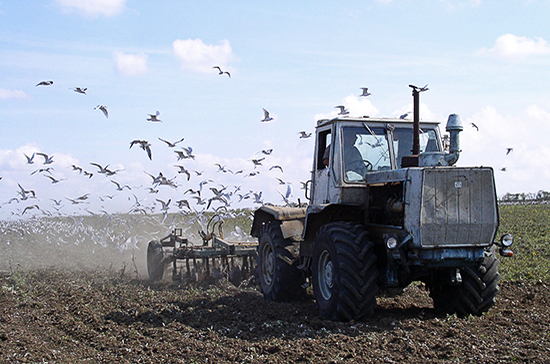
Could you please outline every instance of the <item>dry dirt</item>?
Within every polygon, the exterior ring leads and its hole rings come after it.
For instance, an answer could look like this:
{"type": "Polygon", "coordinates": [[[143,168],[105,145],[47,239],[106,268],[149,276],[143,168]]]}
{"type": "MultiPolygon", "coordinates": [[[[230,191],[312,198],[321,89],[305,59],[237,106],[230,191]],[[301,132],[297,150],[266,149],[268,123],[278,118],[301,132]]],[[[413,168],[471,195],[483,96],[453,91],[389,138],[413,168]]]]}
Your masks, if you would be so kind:
{"type": "Polygon", "coordinates": [[[434,311],[431,300],[421,285],[411,285],[401,297],[381,298],[374,317],[364,322],[336,323],[319,319],[313,299],[297,303],[277,303],[265,301],[255,287],[236,288],[227,283],[175,285],[167,282],[152,284],[126,269],[119,271],[71,271],[56,269],[24,272],[3,272],[0,277],[0,363],[162,363],[419,363],[548,363],[550,359],[550,296],[548,282],[528,283],[501,282],[498,301],[491,311],[483,316],[460,319],[455,316],[441,316],[434,311]]]}

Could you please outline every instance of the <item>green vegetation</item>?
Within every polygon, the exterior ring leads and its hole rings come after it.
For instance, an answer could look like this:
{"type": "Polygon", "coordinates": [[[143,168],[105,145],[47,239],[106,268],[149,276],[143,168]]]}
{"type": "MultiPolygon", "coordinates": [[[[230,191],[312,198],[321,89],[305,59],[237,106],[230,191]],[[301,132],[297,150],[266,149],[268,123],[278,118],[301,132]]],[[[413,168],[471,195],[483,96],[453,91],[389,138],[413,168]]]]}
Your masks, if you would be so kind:
{"type": "Polygon", "coordinates": [[[496,237],[498,238],[505,233],[511,233],[515,239],[512,249],[515,255],[510,258],[501,258],[500,271],[503,280],[516,281],[520,280],[535,281],[546,281],[550,280],[550,205],[537,204],[537,205],[499,205],[500,221],[500,226],[496,237]]]}

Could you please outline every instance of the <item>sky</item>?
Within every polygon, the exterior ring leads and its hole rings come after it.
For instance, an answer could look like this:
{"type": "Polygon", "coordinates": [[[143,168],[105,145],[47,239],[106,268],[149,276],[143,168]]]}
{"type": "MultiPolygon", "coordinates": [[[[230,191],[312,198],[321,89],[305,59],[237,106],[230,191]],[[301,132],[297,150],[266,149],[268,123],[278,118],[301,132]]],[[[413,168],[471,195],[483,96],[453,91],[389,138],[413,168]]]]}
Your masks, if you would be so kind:
{"type": "MultiPolygon", "coordinates": [[[[190,190],[202,188],[201,199],[206,201],[218,191],[232,192],[231,207],[259,207],[259,201],[284,204],[283,195],[293,202],[306,201],[300,184],[310,178],[314,138],[300,138],[300,131],[313,132],[319,118],[336,117],[338,105],[345,105],[352,115],[395,117],[412,110],[411,84],[430,87],[421,96],[421,119],[440,121],[442,132],[449,114],[458,113],[464,122],[458,166],[493,166],[498,194],[549,190],[550,170],[550,29],[547,25],[550,0],[412,0],[232,2],[206,1],[70,0],[0,1],[0,219],[62,214],[127,212],[136,205],[160,212],[164,201],[169,212],[190,211],[178,207],[176,202],[186,198],[197,212],[205,207],[190,190]],[[132,140],[147,140],[151,147],[152,161],[138,145],[129,146],[132,140]],[[155,194],[148,190],[160,172],[172,184],[159,185],[155,194]],[[191,148],[194,158],[179,159],[175,152],[191,148]],[[117,172],[108,177],[93,163],[117,172]],[[371,97],[360,97],[362,87],[368,87],[371,97]],[[266,108],[274,120],[262,122],[266,108]],[[146,120],[158,112],[161,123],[146,120]],[[97,107],[101,104],[107,107],[108,118],[97,107]],[[185,139],[172,148],[162,139],[173,142],[185,139]],[[36,152],[52,157],[51,164],[43,164],[47,160],[36,152]],[[86,94],[75,92],[76,87],[86,88],[86,94]],[[127,187],[119,191],[113,181],[127,187]],[[177,165],[191,172],[189,178],[177,165]],[[51,80],[53,85],[36,85],[51,80]],[[26,162],[35,153],[32,165],[26,162]]],[[[212,200],[211,209],[223,205],[222,201],[212,200]]]]}

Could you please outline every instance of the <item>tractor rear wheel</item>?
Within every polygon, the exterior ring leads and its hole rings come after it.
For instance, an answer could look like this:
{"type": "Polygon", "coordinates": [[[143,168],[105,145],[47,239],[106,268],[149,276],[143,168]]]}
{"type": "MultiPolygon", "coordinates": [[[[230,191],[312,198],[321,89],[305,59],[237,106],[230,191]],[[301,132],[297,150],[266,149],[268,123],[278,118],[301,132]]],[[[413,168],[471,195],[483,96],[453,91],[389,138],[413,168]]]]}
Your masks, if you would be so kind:
{"type": "Polygon", "coordinates": [[[370,241],[368,233],[362,225],[349,222],[336,222],[324,225],[319,231],[315,240],[312,264],[312,278],[314,294],[320,314],[323,318],[336,321],[360,320],[373,315],[378,291],[378,271],[376,265],[377,258],[373,250],[375,245],[370,241]]]}
{"type": "Polygon", "coordinates": [[[267,224],[263,227],[259,238],[258,255],[258,272],[261,290],[265,298],[272,301],[285,302],[300,300],[304,298],[306,294],[304,286],[305,278],[302,272],[297,266],[298,264],[297,257],[292,253],[293,243],[290,239],[283,238],[279,222],[274,221],[267,224]]]}
{"type": "Polygon", "coordinates": [[[158,241],[153,240],[149,242],[147,250],[147,265],[148,273],[150,281],[158,281],[162,279],[164,275],[165,266],[164,263],[164,255],[163,248],[162,244],[158,241]]]}
{"type": "Polygon", "coordinates": [[[430,287],[430,295],[434,302],[434,306],[437,310],[450,314],[455,313],[460,317],[465,317],[469,315],[481,316],[483,313],[488,311],[494,304],[499,291],[498,284],[500,277],[498,270],[499,261],[494,250],[491,250],[491,254],[485,257],[482,263],[475,268],[469,267],[461,269],[462,283],[458,285],[442,284],[432,284],[430,287]]]}

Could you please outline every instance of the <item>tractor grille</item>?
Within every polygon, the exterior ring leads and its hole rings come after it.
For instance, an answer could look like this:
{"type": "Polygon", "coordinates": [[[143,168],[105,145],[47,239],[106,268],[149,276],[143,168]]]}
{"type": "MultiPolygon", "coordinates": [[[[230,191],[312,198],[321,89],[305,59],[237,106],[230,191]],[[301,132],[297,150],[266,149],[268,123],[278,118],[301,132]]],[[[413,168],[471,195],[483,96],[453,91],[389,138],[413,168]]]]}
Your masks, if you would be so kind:
{"type": "Polygon", "coordinates": [[[477,168],[442,168],[424,169],[422,179],[422,196],[420,210],[420,239],[422,247],[447,247],[486,246],[492,244],[498,224],[498,215],[494,183],[493,170],[487,167],[477,168]]]}

